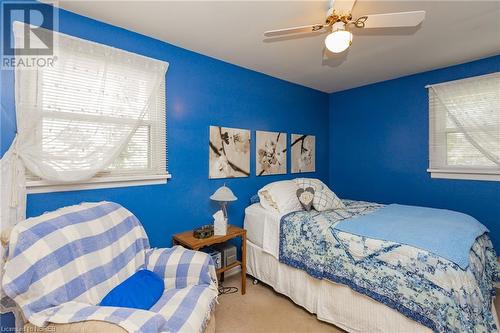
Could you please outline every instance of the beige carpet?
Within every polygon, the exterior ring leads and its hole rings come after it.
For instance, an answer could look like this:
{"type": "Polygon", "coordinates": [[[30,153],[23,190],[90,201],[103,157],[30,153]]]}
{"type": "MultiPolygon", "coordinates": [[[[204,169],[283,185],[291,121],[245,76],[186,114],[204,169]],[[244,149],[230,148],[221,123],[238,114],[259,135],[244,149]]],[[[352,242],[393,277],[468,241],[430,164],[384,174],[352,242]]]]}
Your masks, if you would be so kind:
{"type": "MultiPolygon", "coordinates": [[[[242,296],[240,292],[233,294],[221,295],[215,313],[217,333],[265,333],[284,332],[291,333],[295,332],[299,333],[312,332],[316,333],[331,332],[335,333],[344,331],[332,325],[317,320],[316,317],[294,303],[290,299],[275,292],[272,288],[262,284],[253,285],[251,279],[247,279],[247,290],[246,294],[242,296]]],[[[240,275],[236,274],[227,278],[223,284],[225,286],[235,286],[240,288],[240,275]]]]}
{"type": "MultiPolygon", "coordinates": [[[[321,333],[326,332],[335,333],[344,332],[344,331],[332,325],[317,320],[316,317],[294,303],[286,297],[274,292],[272,288],[261,283],[257,285],[253,285],[251,279],[247,279],[247,293],[243,297],[240,292],[234,294],[222,295],[219,298],[219,303],[216,308],[216,333],[279,333],[283,332],[292,333],[321,333]]],[[[223,286],[235,286],[240,288],[239,274],[227,278],[223,286]]],[[[500,297],[496,297],[496,307],[498,313],[500,309],[500,297]]],[[[496,291],[500,296],[500,289],[496,291]]]]}

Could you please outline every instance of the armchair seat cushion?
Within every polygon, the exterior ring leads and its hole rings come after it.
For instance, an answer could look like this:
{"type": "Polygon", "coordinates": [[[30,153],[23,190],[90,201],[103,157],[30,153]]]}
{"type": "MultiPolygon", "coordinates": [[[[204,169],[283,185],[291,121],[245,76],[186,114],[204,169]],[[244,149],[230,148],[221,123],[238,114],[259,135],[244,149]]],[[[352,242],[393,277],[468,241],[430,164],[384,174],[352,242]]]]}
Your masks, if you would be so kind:
{"type": "Polygon", "coordinates": [[[50,324],[45,327],[38,327],[28,322],[24,327],[24,332],[43,333],[95,333],[99,332],[112,333],[128,333],[125,329],[115,324],[103,321],[93,320],[64,324],[50,324]]]}
{"type": "MultiPolygon", "coordinates": [[[[24,328],[24,332],[43,333],[96,333],[100,332],[111,333],[128,333],[125,329],[115,324],[103,321],[91,320],[87,321],[65,324],[50,324],[44,327],[38,327],[30,323],[25,324],[24,328]]],[[[210,318],[205,328],[204,333],[216,333],[216,323],[214,313],[213,311],[210,318]]]]}
{"type": "Polygon", "coordinates": [[[207,285],[195,285],[177,289],[170,289],[165,291],[159,300],[150,310],[161,315],[165,318],[168,318],[165,326],[169,332],[198,332],[207,325],[208,318],[205,314],[212,312],[214,304],[214,290],[207,285]],[[192,311],[194,306],[201,311],[192,311]]]}

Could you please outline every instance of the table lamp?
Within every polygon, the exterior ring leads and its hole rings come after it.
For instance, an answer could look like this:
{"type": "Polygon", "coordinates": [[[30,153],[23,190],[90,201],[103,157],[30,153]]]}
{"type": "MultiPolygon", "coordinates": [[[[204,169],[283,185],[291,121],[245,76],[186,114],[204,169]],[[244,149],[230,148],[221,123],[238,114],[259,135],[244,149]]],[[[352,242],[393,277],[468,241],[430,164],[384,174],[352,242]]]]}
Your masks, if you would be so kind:
{"type": "Polygon", "coordinates": [[[238,199],[229,188],[224,185],[218,189],[210,196],[210,200],[217,201],[220,203],[223,214],[223,219],[220,218],[220,212],[214,214],[214,235],[225,235],[227,230],[227,219],[228,221],[227,212],[227,203],[231,201],[235,201],[238,199]],[[217,224],[224,223],[224,226],[219,225],[217,224]],[[221,230],[221,226],[224,231],[222,234],[221,230]]]}

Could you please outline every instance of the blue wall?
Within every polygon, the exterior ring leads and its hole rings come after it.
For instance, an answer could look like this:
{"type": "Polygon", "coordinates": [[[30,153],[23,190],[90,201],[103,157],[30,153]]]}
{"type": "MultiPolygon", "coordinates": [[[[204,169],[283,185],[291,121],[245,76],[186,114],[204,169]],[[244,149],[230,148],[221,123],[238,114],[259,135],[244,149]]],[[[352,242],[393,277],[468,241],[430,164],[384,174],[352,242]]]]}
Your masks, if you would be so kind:
{"type": "MultiPolygon", "coordinates": [[[[153,246],[171,246],[171,234],[208,223],[217,208],[207,197],[225,182],[240,199],[229,206],[230,222],[241,226],[248,198],[267,182],[294,177],[296,175],[255,177],[254,130],[267,130],[315,134],[317,147],[316,173],[306,175],[330,182],[336,192],[342,197],[383,202],[397,202],[455,209],[473,215],[490,228],[496,247],[500,248],[500,183],[475,181],[433,180],[426,172],[428,156],[428,129],[426,84],[445,81],[492,72],[499,69],[499,57],[492,58],[328,95],[194,53],[148,37],[64,11],[60,11],[60,31],[75,36],[167,61],[171,64],[167,76],[167,93],[169,169],[174,178],[167,184],[161,185],[33,195],[28,196],[28,216],[35,216],[49,210],[86,201],[110,200],[120,203],[136,214],[144,225],[153,246]],[[252,129],[252,145],[251,176],[247,178],[216,180],[208,180],[208,125],[218,125],[252,129]]],[[[14,78],[12,71],[1,71],[1,156],[7,150],[15,132],[15,120],[13,82],[14,78]]],[[[8,316],[2,316],[2,328],[10,326],[8,316]]]]}
{"type": "MultiPolygon", "coordinates": [[[[255,177],[255,130],[283,131],[289,133],[300,133],[316,135],[316,173],[305,174],[328,181],[328,94],[287,82],[185,50],[148,37],[64,11],[60,11],[60,32],[105,44],[169,62],[170,66],[167,75],[167,129],[169,170],[174,177],[167,184],[161,185],[29,195],[27,212],[28,216],[35,216],[57,208],[86,201],[108,200],[118,202],[134,213],[143,224],[153,246],[170,246],[172,234],[212,222],[212,215],[219,208],[209,201],[209,196],[225,182],[240,200],[229,205],[230,224],[243,225],[244,209],[248,204],[250,196],[267,183],[276,180],[295,177],[297,175],[255,177]],[[216,180],[208,180],[208,134],[209,124],[252,129],[252,143],[251,176],[247,178],[216,180]]],[[[2,71],[1,156],[8,148],[15,132],[15,121],[13,79],[13,71],[2,71]]],[[[2,321],[7,321],[7,317],[2,316],[2,321]]],[[[290,154],[288,160],[290,170],[290,154]]]]}
{"type": "Polygon", "coordinates": [[[500,182],[434,179],[427,173],[428,163],[428,97],[425,85],[485,74],[500,70],[500,55],[476,61],[335,93],[330,95],[330,184],[335,192],[342,197],[386,203],[398,203],[418,205],[457,210],[472,215],[489,228],[495,247],[500,254],[500,182]]]}
{"type": "MultiPolygon", "coordinates": [[[[30,195],[28,199],[28,216],[35,216],[50,210],[84,201],[112,200],[130,209],[143,223],[153,246],[170,246],[171,234],[213,221],[211,216],[218,207],[209,201],[209,196],[225,182],[232,189],[239,200],[229,206],[230,223],[242,225],[245,208],[248,204],[250,196],[267,183],[275,180],[294,177],[295,175],[255,177],[254,130],[269,130],[296,133],[315,134],[317,145],[317,172],[308,175],[328,180],[328,94],[287,82],[185,50],[151,38],[68,12],[60,10],[60,32],[170,62],[167,77],[167,130],[169,169],[174,178],[166,184],[161,185],[30,195]],[[251,176],[247,178],[216,180],[208,180],[208,125],[221,125],[229,127],[247,128],[252,130],[252,145],[251,176]]],[[[9,146],[15,130],[13,86],[13,73],[4,71],[2,78],[2,154],[9,146]]]]}

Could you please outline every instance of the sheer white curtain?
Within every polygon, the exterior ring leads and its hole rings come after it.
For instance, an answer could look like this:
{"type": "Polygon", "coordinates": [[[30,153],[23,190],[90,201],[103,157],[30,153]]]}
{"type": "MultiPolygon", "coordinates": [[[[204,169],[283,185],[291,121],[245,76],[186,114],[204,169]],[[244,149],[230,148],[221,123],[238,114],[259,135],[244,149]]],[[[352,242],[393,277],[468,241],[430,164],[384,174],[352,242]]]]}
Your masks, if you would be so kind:
{"type": "MultiPolygon", "coordinates": [[[[0,200],[0,218],[1,232],[0,283],[3,277],[3,268],[7,253],[9,236],[11,228],[19,221],[25,219],[26,207],[26,195],[22,195],[25,190],[25,171],[23,165],[13,165],[19,163],[18,159],[14,157],[14,152],[15,140],[9,149],[4,155],[0,161],[0,189],[1,193],[0,200]]],[[[4,294],[3,289],[0,288],[0,313],[4,313],[13,312],[16,320],[16,328],[22,327],[23,319],[21,312],[12,300],[4,294]]]]}
{"type": "MultiPolygon", "coordinates": [[[[18,68],[15,75],[17,135],[11,147],[1,161],[2,176],[1,185],[2,189],[1,224],[3,240],[7,240],[10,228],[24,218],[26,206],[25,168],[40,178],[54,182],[72,182],[86,180],[108,167],[123,150],[143,119],[151,103],[155,103],[155,94],[163,81],[168,67],[168,63],[58,33],[58,57],[54,67],[45,67],[34,70],[18,68]],[[48,89],[42,89],[46,85],[56,85],[48,89]]],[[[23,35],[24,24],[14,24],[14,33],[17,42],[23,35]]],[[[6,250],[2,245],[2,259],[6,250]]]]}
{"type": "Polygon", "coordinates": [[[431,169],[449,169],[500,170],[500,72],[482,76],[429,86],[430,91],[431,143],[431,169]]]}
{"type": "Polygon", "coordinates": [[[42,179],[60,182],[71,182],[88,179],[108,166],[121,152],[145,115],[154,95],[164,78],[167,67],[166,63],[98,44],[60,34],[59,39],[58,59],[54,68],[44,68],[37,71],[19,69],[16,73],[16,108],[18,136],[18,144],[17,151],[27,168],[42,179]],[[57,85],[57,96],[41,95],[40,85],[57,85]],[[45,132],[40,123],[42,116],[60,125],[50,126],[51,132],[45,132]],[[61,141],[65,145],[57,145],[57,149],[51,150],[46,147],[56,147],[49,141],[61,141]],[[110,120],[123,119],[121,123],[110,120]]]}

